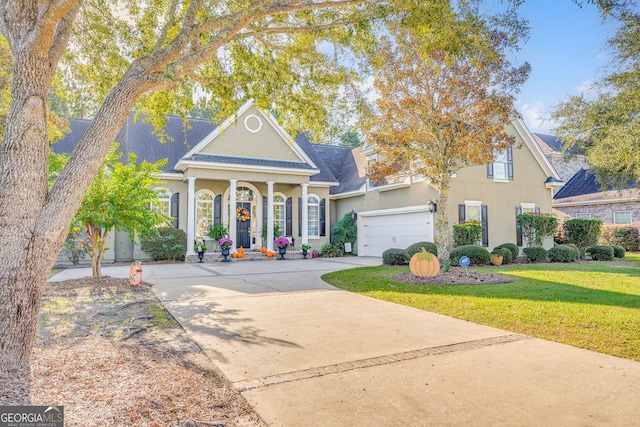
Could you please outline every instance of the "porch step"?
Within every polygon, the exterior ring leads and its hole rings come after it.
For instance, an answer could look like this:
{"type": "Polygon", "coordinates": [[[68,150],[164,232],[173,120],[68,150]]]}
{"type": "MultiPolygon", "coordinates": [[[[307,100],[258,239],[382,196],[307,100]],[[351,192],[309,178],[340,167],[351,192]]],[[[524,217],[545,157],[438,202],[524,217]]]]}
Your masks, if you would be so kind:
{"type": "MultiPolygon", "coordinates": [[[[259,261],[268,261],[279,260],[280,256],[274,257],[267,257],[264,253],[251,250],[245,250],[243,258],[232,258],[230,255],[228,258],[230,262],[259,261]]],[[[206,252],[204,255],[203,262],[221,262],[224,258],[220,252],[206,252]]],[[[285,260],[292,259],[304,259],[302,251],[292,251],[288,250],[285,255],[285,260]]],[[[185,262],[199,262],[198,255],[187,255],[185,258],[185,262]]],[[[307,259],[311,259],[311,251],[308,251],[307,259]]]]}

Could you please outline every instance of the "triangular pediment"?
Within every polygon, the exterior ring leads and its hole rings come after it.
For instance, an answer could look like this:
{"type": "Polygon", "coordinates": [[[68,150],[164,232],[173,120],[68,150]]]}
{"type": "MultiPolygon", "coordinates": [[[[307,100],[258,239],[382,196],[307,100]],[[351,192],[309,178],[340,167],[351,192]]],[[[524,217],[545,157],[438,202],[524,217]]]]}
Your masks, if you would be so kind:
{"type": "Polygon", "coordinates": [[[208,135],[182,159],[200,159],[215,158],[215,162],[224,162],[225,159],[237,165],[243,164],[243,158],[247,165],[269,164],[275,166],[279,164],[293,166],[297,164],[303,168],[317,168],[306,154],[277,122],[269,112],[264,112],[256,108],[251,100],[241,107],[237,114],[229,118],[208,135]]]}

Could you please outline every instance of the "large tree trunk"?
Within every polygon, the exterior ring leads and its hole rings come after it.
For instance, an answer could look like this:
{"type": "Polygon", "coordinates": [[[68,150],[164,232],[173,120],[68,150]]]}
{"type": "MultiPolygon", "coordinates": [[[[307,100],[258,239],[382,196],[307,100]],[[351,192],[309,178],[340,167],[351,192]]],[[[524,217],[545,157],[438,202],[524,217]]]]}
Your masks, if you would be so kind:
{"type": "Polygon", "coordinates": [[[445,261],[449,259],[449,253],[448,249],[452,246],[452,242],[447,214],[447,213],[450,179],[448,172],[444,172],[440,181],[440,192],[437,211],[435,215],[435,234],[434,239],[437,247],[439,259],[445,261]]]}

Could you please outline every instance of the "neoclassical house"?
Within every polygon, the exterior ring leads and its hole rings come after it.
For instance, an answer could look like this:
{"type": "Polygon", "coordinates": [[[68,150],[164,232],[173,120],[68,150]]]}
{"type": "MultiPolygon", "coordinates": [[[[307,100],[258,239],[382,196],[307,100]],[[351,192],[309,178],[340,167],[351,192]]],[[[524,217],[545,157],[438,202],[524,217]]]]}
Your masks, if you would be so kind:
{"type": "MultiPolygon", "coordinates": [[[[170,140],[161,145],[150,124],[134,123],[132,116],[123,127],[117,139],[123,152],[135,152],[141,161],[156,161],[167,157],[168,163],[160,177],[166,184],[157,189],[161,197],[161,205],[153,207],[173,218],[173,226],[184,229],[190,242],[202,239],[212,224],[226,224],[235,248],[262,245],[272,249],[275,230],[295,240],[294,249],[307,242],[317,249],[330,242],[331,226],[346,214],[357,216],[358,239],[353,251],[362,256],[380,256],[384,250],[393,247],[403,248],[417,241],[432,241],[434,234],[434,206],[437,210],[438,192],[423,176],[408,176],[376,186],[366,178],[366,166],[376,160],[375,146],[367,145],[355,148],[313,144],[302,134],[293,139],[269,113],[257,109],[248,101],[236,114],[217,126],[200,119],[190,119],[186,129],[181,118],[169,117],[165,131],[170,140]]],[[[492,164],[465,168],[456,174],[450,191],[449,220],[451,224],[468,219],[475,219],[483,223],[482,245],[489,247],[508,242],[522,244],[516,217],[519,212],[551,212],[552,191],[563,183],[532,134],[520,119],[506,126],[517,142],[515,146],[498,155],[492,164]]],[[[114,233],[112,245],[114,249],[105,260],[144,259],[145,255],[121,233],[114,233]]],[[[54,145],[55,152],[70,152],[88,125],[88,121],[71,119],[71,134],[54,145]]],[[[188,244],[187,257],[194,255],[193,246],[188,244]]]]}

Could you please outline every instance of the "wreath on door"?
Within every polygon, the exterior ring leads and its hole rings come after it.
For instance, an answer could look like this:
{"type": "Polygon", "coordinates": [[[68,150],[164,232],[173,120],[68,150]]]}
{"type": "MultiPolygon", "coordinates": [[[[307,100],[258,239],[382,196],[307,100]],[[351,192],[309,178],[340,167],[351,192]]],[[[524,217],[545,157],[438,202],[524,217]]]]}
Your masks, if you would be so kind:
{"type": "Polygon", "coordinates": [[[251,215],[250,211],[245,208],[241,207],[238,207],[236,211],[236,216],[237,220],[243,222],[243,221],[247,221],[251,219],[251,215]]]}

